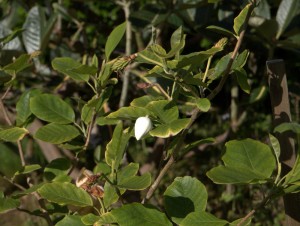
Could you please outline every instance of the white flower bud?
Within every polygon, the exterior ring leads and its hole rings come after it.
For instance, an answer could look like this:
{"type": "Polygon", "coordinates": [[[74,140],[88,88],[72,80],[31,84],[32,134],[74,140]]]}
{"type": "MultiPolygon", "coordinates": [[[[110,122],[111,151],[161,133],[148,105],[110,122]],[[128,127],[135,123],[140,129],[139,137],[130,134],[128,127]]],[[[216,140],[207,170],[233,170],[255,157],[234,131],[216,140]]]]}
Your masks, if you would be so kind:
{"type": "Polygon", "coordinates": [[[152,127],[152,123],[150,119],[149,119],[147,115],[146,117],[140,117],[136,120],[135,125],[135,136],[137,140],[139,140],[146,134],[150,131],[152,127]]]}

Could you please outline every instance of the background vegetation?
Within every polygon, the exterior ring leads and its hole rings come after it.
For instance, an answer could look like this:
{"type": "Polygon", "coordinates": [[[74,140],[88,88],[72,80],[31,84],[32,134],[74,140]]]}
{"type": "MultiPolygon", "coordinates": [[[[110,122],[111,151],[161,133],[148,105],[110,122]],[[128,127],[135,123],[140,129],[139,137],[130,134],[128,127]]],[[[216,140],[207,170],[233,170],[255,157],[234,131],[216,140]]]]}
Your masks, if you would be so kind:
{"type": "MultiPolygon", "coordinates": [[[[112,58],[120,56],[127,56],[145,49],[155,34],[157,43],[170,50],[170,36],[180,25],[187,36],[183,54],[210,49],[222,37],[228,37],[228,52],[234,48],[236,40],[224,30],[216,29],[213,25],[232,30],[233,20],[248,2],[240,0],[212,1],[190,0],[164,0],[102,1],[88,0],[26,1],[16,0],[8,1],[0,0],[0,39],[16,30],[16,38],[0,47],[0,67],[4,66],[11,62],[13,57],[17,57],[24,53],[40,50],[41,54],[34,61],[34,65],[21,72],[12,82],[13,86],[5,95],[5,105],[12,120],[16,117],[16,103],[24,92],[35,89],[48,93],[55,93],[72,105],[74,109],[78,109],[94,95],[86,83],[79,83],[65,77],[53,69],[52,60],[57,57],[70,57],[76,60],[92,61],[94,54],[101,60],[105,58],[105,44],[112,30],[124,21],[128,20],[126,35],[112,54],[112,58]]],[[[217,140],[213,145],[203,144],[198,145],[180,159],[176,163],[163,179],[151,202],[158,207],[164,206],[161,195],[172,182],[175,177],[189,175],[197,178],[206,186],[209,200],[207,210],[220,218],[232,220],[245,216],[262,197],[263,192],[268,188],[264,185],[237,186],[233,185],[216,185],[206,176],[206,172],[221,162],[225,142],[232,139],[253,138],[266,143],[268,139],[268,134],[272,129],[270,100],[268,93],[265,64],[268,59],[284,59],[286,64],[293,122],[299,122],[299,95],[300,41],[299,18],[300,2],[291,0],[291,4],[287,11],[279,12],[280,4],[287,1],[273,1],[261,0],[250,19],[247,31],[240,50],[248,49],[250,53],[245,68],[251,89],[249,94],[238,88],[238,82],[234,77],[230,77],[222,90],[212,102],[212,106],[209,112],[201,115],[194,124],[191,132],[186,139],[186,143],[213,136],[217,140]]],[[[72,177],[76,178],[83,167],[95,172],[103,169],[97,168],[104,157],[104,150],[112,135],[113,127],[98,123],[93,129],[88,147],[84,153],[73,151],[68,148],[37,141],[28,135],[22,142],[26,163],[41,165],[43,169],[51,160],[61,157],[68,157],[75,166],[72,177]]],[[[155,87],[145,88],[142,83],[150,81],[143,75],[151,68],[146,65],[132,62],[128,67],[112,75],[119,80],[103,110],[106,114],[115,111],[124,106],[128,106],[133,99],[155,91],[155,87]]],[[[142,166],[139,173],[151,172],[155,176],[162,165],[161,155],[165,144],[163,139],[150,137],[139,142],[129,140],[125,162],[137,162],[142,166]]],[[[17,146],[10,143],[0,143],[0,189],[6,196],[14,193],[17,188],[5,179],[12,177],[21,167],[17,146]]],[[[281,225],[283,220],[283,206],[280,200],[269,204],[257,214],[253,222],[257,225],[281,225]]],[[[21,211],[14,210],[0,215],[0,225],[45,225],[44,220],[21,211]]],[[[38,204],[33,196],[23,196],[21,208],[34,210],[38,204]]],[[[138,192],[128,192],[123,197],[127,202],[142,201],[138,192]]],[[[44,180],[41,169],[31,173],[31,183],[36,184],[44,180]]],[[[6,91],[4,84],[11,79],[1,72],[0,77],[0,90],[2,97],[6,91]]],[[[171,83],[161,78],[151,80],[167,90],[171,89],[171,83]]],[[[29,129],[31,134],[41,126],[41,122],[33,121],[29,129]]],[[[21,175],[17,179],[17,183],[26,187],[26,178],[21,175]]],[[[5,129],[5,115],[0,111],[0,126],[5,129]]],[[[188,114],[191,109],[187,107],[179,110],[188,114]]],[[[217,61],[213,61],[211,65],[216,65],[217,61]]]]}

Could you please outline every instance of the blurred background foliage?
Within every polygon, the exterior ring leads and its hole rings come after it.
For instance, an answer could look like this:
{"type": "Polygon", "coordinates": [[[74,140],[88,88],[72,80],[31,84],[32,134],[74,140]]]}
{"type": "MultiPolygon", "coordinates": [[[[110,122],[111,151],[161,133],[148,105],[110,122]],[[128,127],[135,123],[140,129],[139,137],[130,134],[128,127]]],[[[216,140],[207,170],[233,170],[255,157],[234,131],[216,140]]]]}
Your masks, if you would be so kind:
{"type": "MultiPolygon", "coordinates": [[[[241,50],[250,49],[250,54],[246,67],[251,88],[250,95],[238,89],[237,82],[234,78],[229,79],[223,90],[213,101],[211,111],[201,116],[192,128],[193,132],[187,138],[186,143],[202,138],[213,137],[217,139],[217,145],[200,145],[182,158],[167,175],[157,193],[161,195],[176,176],[190,175],[198,177],[207,187],[209,194],[208,210],[219,217],[231,220],[244,216],[261,198],[265,187],[239,186],[216,186],[205,175],[206,171],[219,163],[226,140],[250,137],[267,143],[268,132],[272,131],[271,112],[265,69],[267,59],[285,59],[290,95],[292,118],[299,123],[300,82],[299,78],[300,66],[300,2],[296,0],[261,0],[250,20],[246,35],[241,50]]],[[[104,53],[104,45],[109,34],[115,26],[125,21],[124,6],[129,1],[63,0],[0,0],[0,38],[8,35],[18,29],[22,29],[16,38],[1,47],[0,56],[0,67],[8,64],[14,58],[25,52],[42,51],[39,59],[34,62],[34,66],[17,75],[5,103],[13,118],[16,102],[22,93],[29,89],[39,89],[45,92],[56,93],[69,100],[75,107],[79,100],[89,100],[93,94],[82,84],[67,80],[52,69],[51,62],[55,57],[68,56],[78,60],[90,60],[95,53],[102,60],[104,53]]],[[[236,40],[226,32],[209,26],[213,25],[232,30],[233,20],[248,1],[242,0],[131,0],[130,5],[129,20],[132,26],[131,53],[143,50],[151,40],[154,28],[157,36],[156,41],[168,50],[170,35],[181,25],[187,35],[184,54],[208,49],[222,37],[229,37],[227,52],[231,52],[236,40]]],[[[129,143],[127,161],[134,161],[143,166],[142,170],[156,174],[160,164],[160,157],[164,142],[158,139],[149,138],[142,142],[133,141],[129,143]]],[[[79,155],[78,168],[85,167],[92,170],[103,157],[103,151],[110,138],[111,127],[98,126],[93,134],[92,145],[85,155],[79,155]]],[[[8,194],[14,192],[13,187],[2,177],[10,177],[21,167],[15,145],[0,144],[0,189],[8,194]]],[[[53,147],[46,147],[37,143],[29,137],[23,144],[27,161],[45,166],[51,158],[67,156],[73,159],[76,153],[56,148],[54,156],[47,157],[46,152],[54,153],[53,147]]],[[[142,81],[143,73],[149,69],[144,65],[135,65],[129,68],[129,86],[126,106],[135,98],[144,95],[149,90],[137,88],[137,84],[142,81]]],[[[259,225],[279,225],[283,218],[283,207],[281,201],[267,205],[266,209],[257,214],[255,221],[259,225]]],[[[119,81],[109,102],[107,111],[117,111],[122,88],[123,72],[115,75],[119,81]]],[[[10,225],[11,214],[17,214],[23,225],[42,225],[42,222],[32,220],[28,215],[22,216],[14,212],[3,214],[0,218],[0,225],[10,225]]],[[[126,42],[125,37],[114,53],[114,57],[125,55],[126,42]]],[[[5,92],[4,84],[7,80],[7,75],[0,74],[0,94],[5,92]]],[[[157,195],[154,200],[158,206],[162,204],[161,197],[157,195]]],[[[135,194],[127,194],[128,200],[136,200],[135,194]]],[[[5,126],[4,117],[0,114],[0,126],[5,126]]],[[[34,178],[37,182],[43,180],[37,173],[34,178]]],[[[168,83],[158,80],[162,87],[167,87],[168,83]]],[[[21,225],[20,221],[13,225],[21,225]]],[[[185,112],[190,109],[180,109],[185,112]]],[[[25,178],[19,177],[20,182],[25,178]]]]}

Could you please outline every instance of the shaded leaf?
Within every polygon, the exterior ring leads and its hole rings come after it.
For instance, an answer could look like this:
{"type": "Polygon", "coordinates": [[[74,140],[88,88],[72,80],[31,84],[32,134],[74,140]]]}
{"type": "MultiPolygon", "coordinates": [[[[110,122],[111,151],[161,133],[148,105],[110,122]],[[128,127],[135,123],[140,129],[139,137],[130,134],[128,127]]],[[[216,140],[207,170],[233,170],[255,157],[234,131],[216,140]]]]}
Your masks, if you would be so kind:
{"type": "Polygon", "coordinates": [[[211,30],[212,30],[216,32],[217,33],[218,33],[228,36],[234,36],[236,35],[232,32],[224,28],[218,26],[212,25],[209,26],[205,28],[211,30]]]}
{"type": "Polygon", "coordinates": [[[105,45],[105,55],[107,61],[109,59],[111,54],[116,47],[118,45],[122,38],[125,32],[126,28],[126,22],[124,22],[116,27],[110,34],[107,39],[107,41],[105,45]]]}
{"type": "Polygon", "coordinates": [[[267,86],[263,85],[261,86],[260,86],[252,90],[251,95],[250,93],[249,103],[254,103],[261,100],[266,96],[267,92],[267,86]]]}
{"type": "Polygon", "coordinates": [[[106,118],[111,119],[119,119],[124,120],[128,119],[131,120],[135,120],[140,117],[152,115],[151,113],[152,112],[147,109],[143,107],[134,107],[131,106],[127,107],[123,107],[114,112],[110,113],[106,118]]]}
{"type": "Polygon", "coordinates": [[[30,89],[32,90],[25,91],[21,96],[18,101],[16,105],[17,117],[17,122],[18,124],[22,124],[25,123],[28,118],[31,114],[30,105],[30,98],[35,96],[41,93],[40,91],[35,89],[30,89]]]}
{"type": "Polygon", "coordinates": [[[198,225],[205,226],[225,226],[229,223],[225,220],[220,219],[209,213],[203,211],[201,212],[196,212],[190,213],[182,222],[181,220],[180,226],[200,226],[198,225]]]}
{"type": "Polygon", "coordinates": [[[71,166],[71,163],[69,159],[65,158],[58,158],[53,160],[45,167],[44,172],[44,177],[49,181],[53,180],[56,177],[64,175],[67,175],[71,166]]]}
{"type": "MultiPolygon", "coordinates": [[[[73,79],[79,81],[88,81],[90,74],[85,72],[83,69],[83,68],[88,67],[90,66],[83,65],[80,63],[71,58],[67,57],[58,57],[53,60],[52,61],[52,67],[59,72],[63,73],[64,75],[69,76],[73,79]]],[[[95,69],[97,72],[97,69],[93,67],[91,67],[92,72],[95,72],[95,69]]]]}
{"type": "Polygon", "coordinates": [[[180,224],[180,223],[189,213],[203,211],[205,210],[208,196],[205,186],[198,180],[189,176],[179,177],[175,178],[174,182],[168,187],[164,193],[164,205],[168,214],[176,224],[180,224]]]}
{"type": "Polygon", "coordinates": [[[86,215],[82,217],[81,216],[81,221],[86,225],[94,225],[95,222],[99,221],[101,217],[93,214],[91,213],[90,213],[86,215]]]}
{"type": "Polygon", "coordinates": [[[72,226],[70,225],[75,226],[85,226],[85,225],[81,220],[81,216],[77,215],[66,215],[63,219],[56,223],[55,226],[72,226]]]}
{"type": "Polygon", "coordinates": [[[31,98],[30,101],[30,108],[33,114],[34,114],[39,118],[46,121],[61,124],[67,124],[73,122],[75,118],[75,115],[73,110],[70,105],[57,96],[50,94],[44,94],[31,98]]]}
{"type": "Polygon", "coordinates": [[[80,134],[79,130],[75,127],[71,125],[63,125],[55,123],[50,123],[38,129],[34,136],[37,139],[42,140],[46,142],[57,144],[63,143],[71,140],[80,135],[80,134]]]}
{"type": "Polygon", "coordinates": [[[251,87],[250,86],[248,82],[246,71],[242,68],[239,68],[234,70],[234,74],[235,74],[239,85],[244,92],[250,94],[251,87]]]}
{"type": "Polygon", "coordinates": [[[119,183],[118,182],[118,187],[130,190],[143,190],[150,186],[151,184],[151,175],[150,173],[146,173],[141,176],[134,176],[124,179],[119,183]]]}
{"type": "Polygon", "coordinates": [[[133,203],[131,204],[123,205],[121,208],[115,209],[111,212],[115,221],[121,226],[131,226],[135,225],[152,226],[154,225],[159,226],[171,226],[172,224],[164,214],[156,209],[152,207],[150,208],[138,203],[133,203]]]}
{"type": "Polygon", "coordinates": [[[11,63],[3,67],[2,70],[3,70],[7,73],[13,76],[14,76],[19,72],[30,66],[31,66],[31,55],[29,54],[23,54],[20,56],[11,63]]]}
{"type": "Polygon", "coordinates": [[[44,198],[51,202],[53,202],[62,205],[71,205],[84,207],[85,206],[92,206],[93,204],[92,200],[88,193],[83,190],[84,189],[78,188],[74,185],[70,183],[66,183],[52,182],[54,183],[49,183],[42,186],[42,187],[38,189],[39,194],[44,198]]]}
{"type": "Polygon", "coordinates": [[[20,200],[11,198],[8,198],[4,197],[4,196],[3,192],[0,192],[0,213],[2,213],[9,210],[17,208],[20,204],[20,200]]]}
{"type": "Polygon", "coordinates": [[[126,146],[130,137],[130,133],[127,131],[123,132],[123,126],[122,122],[119,122],[115,128],[113,134],[111,141],[107,144],[105,154],[105,159],[107,164],[111,166],[113,170],[118,168],[121,161],[123,157],[126,146]]]}
{"type": "Polygon", "coordinates": [[[211,103],[210,103],[209,99],[205,98],[201,98],[196,100],[196,104],[198,108],[199,109],[203,112],[205,112],[209,111],[210,107],[211,107],[211,103]]]}

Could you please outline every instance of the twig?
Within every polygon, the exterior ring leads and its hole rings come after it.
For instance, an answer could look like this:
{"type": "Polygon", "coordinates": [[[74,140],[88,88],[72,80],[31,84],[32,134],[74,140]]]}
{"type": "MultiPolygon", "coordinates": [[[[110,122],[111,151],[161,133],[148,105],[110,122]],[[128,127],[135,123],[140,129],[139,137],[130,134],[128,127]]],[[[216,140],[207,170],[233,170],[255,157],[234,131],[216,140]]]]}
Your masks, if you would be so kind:
{"type": "Polygon", "coordinates": [[[86,141],[83,147],[84,150],[86,150],[89,144],[91,133],[94,126],[94,125],[96,118],[97,115],[95,109],[93,113],[92,119],[88,128],[87,134],[86,137],[86,141]]]}
{"type": "MultiPolygon", "coordinates": [[[[129,1],[123,0],[122,2],[118,1],[117,3],[121,5],[123,9],[125,15],[126,23],[126,48],[125,53],[128,57],[131,54],[132,50],[132,44],[131,46],[132,38],[132,28],[131,23],[129,19],[130,13],[130,8],[131,2],[129,1]]],[[[127,97],[128,92],[129,80],[130,71],[125,69],[123,77],[123,82],[120,100],[119,104],[119,108],[123,107],[125,105],[127,97]]]]}
{"type": "MultiPolygon", "coordinates": [[[[176,155],[183,145],[184,144],[184,140],[191,126],[197,118],[199,116],[200,110],[198,110],[198,108],[194,110],[190,119],[190,123],[187,126],[181,133],[180,137],[174,150],[173,153],[166,164],[160,172],[158,176],[153,183],[149,189],[147,193],[145,198],[143,199],[142,203],[150,199],[160,183],[163,177],[164,176],[175,161],[175,159],[176,155]]],[[[248,12],[247,18],[246,18],[243,26],[243,30],[240,34],[240,36],[234,50],[229,62],[224,72],[223,71],[223,76],[220,82],[217,87],[213,90],[207,98],[211,100],[212,99],[221,91],[229,75],[233,62],[237,55],[243,39],[244,37],[247,24],[253,9],[254,9],[255,2],[253,2],[251,7],[248,12]]]]}

